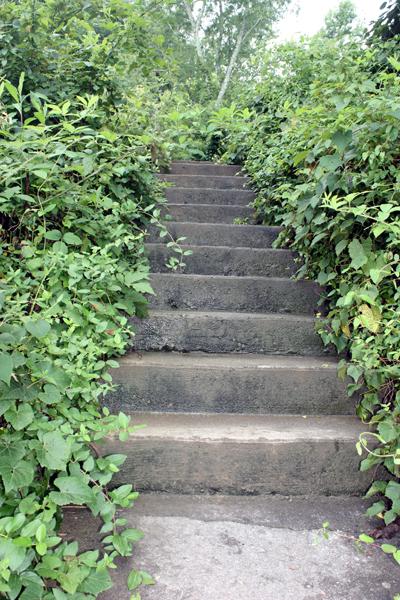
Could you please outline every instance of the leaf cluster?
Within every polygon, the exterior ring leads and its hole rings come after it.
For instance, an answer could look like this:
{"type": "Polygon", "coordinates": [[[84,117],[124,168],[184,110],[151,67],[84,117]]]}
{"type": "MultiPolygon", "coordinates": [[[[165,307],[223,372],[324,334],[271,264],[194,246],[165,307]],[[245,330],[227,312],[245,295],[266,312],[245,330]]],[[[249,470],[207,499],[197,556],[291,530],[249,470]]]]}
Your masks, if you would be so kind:
{"type": "MultiPolygon", "coordinates": [[[[339,364],[339,377],[350,376],[349,395],[360,389],[361,397],[358,412],[362,419],[378,425],[378,445],[361,464],[363,470],[382,463],[395,475],[399,477],[400,428],[399,424],[400,402],[400,232],[399,125],[400,120],[398,38],[382,41],[378,39],[367,48],[355,40],[347,42],[314,38],[276,48],[268,53],[254,100],[250,105],[254,112],[250,121],[243,121],[242,132],[246,131],[247,141],[233,130],[226,156],[230,161],[238,151],[246,154],[246,168],[258,193],[255,206],[264,223],[283,225],[285,229],[278,242],[299,252],[301,264],[298,275],[318,281],[324,289],[321,311],[327,310],[327,318],[316,325],[325,343],[333,343],[344,357],[339,364]]],[[[400,512],[400,505],[393,504],[385,519],[390,523],[400,512]]]]}

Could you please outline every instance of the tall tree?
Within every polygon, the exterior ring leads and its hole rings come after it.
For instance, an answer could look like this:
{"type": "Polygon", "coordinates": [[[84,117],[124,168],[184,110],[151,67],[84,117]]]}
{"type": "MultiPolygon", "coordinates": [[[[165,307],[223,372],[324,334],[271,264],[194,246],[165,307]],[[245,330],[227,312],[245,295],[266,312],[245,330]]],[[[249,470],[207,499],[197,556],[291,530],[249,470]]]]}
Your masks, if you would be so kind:
{"type": "Polygon", "coordinates": [[[184,62],[182,77],[196,74],[201,80],[203,100],[214,101],[216,108],[220,105],[227,91],[235,71],[240,71],[239,66],[245,67],[246,62],[257,39],[272,37],[274,26],[281,17],[292,0],[177,0],[176,4],[168,8],[168,16],[171,20],[166,40],[180,56],[180,63],[184,62]]]}
{"type": "Polygon", "coordinates": [[[356,6],[352,0],[342,0],[336,9],[330,9],[324,18],[325,26],[318,32],[325,37],[332,39],[337,38],[356,33],[361,33],[362,28],[360,22],[357,18],[356,6]]]}

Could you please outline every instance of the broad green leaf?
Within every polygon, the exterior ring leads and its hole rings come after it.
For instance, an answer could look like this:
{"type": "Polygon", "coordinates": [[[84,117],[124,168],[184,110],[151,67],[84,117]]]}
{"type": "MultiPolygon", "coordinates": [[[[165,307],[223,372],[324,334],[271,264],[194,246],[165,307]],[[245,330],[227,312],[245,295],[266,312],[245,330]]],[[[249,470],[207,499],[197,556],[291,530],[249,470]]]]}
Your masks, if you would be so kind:
{"type": "Polygon", "coordinates": [[[10,423],[15,430],[21,430],[25,428],[33,421],[34,417],[34,413],[31,406],[25,403],[20,403],[19,405],[10,407],[4,414],[4,418],[10,423]]]}
{"type": "Polygon", "coordinates": [[[139,573],[142,579],[142,583],[146,585],[151,585],[155,584],[155,581],[153,579],[147,572],[143,571],[139,571],[139,573]]]}
{"type": "Polygon", "coordinates": [[[74,477],[59,477],[54,481],[54,485],[61,491],[57,492],[53,491],[49,493],[50,497],[57,505],[62,506],[70,504],[74,504],[81,505],[87,503],[93,502],[95,499],[93,490],[82,481],[74,477]]]}
{"type": "Polygon", "coordinates": [[[22,593],[18,600],[43,600],[48,593],[48,591],[38,584],[32,583],[22,593]]]}
{"type": "Polygon", "coordinates": [[[5,383],[9,385],[14,366],[13,361],[10,355],[5,353],[0,353],[0,380],[4,381],[5,383]]]}
{"type": "Polygon", "coordinates": [[[352,130],[348,130],[344,132],[345,131],[338,130],[333,134],[332,138],[332,142],[338,149],[340,153],[343,153],[346,147],[351,143],[352,139],[352,130]]]}
{"type": "Polygon", "coordinates": [[[335,171],[341,163],[341,161],[340,154],[336,153],[332,155],[327,155],[322,157],[319,162],[319,165],[324,168],[325,168],[329,171],[335,171]]]}
{"type": "Polygon", "coordinates": [[[42,467],[48,467],[49,469],[65,471],[66,469],[67,462],[70,456],[70,446],[61,434],[56,431],[44,433],[41,440],[32,440],[29,446],[36,451],[38,460],[42,467]]]}
{"type": "Polygon", "coordinates": [[[35,375],[37,371],[38,377],[42,377],[47,380],[52,384],[56,386],[61,393],[63,393],[70,383],[70,379],[68,375],[64,370],[49,362],[45,361],[40,362],[35,364],[35,375]]]}
{"type": "Polygon", "coordinates": [[[400,497],[400,484],[394,481],[390,481],[387,485],[385,491],[385,496],[392,500],[393,501],[398,500],[400,497]]]}
{"type": "Polygon", "coordinates": [[[26,461],[20,461],[16,463],[6,458],[0,458],[0,472],[4,485],[6,493],[12,490],[17,490],[28,485],[33,481],[34,471],[30,463],[26,461]]]}
{"type": "Polygon", "coordinates": [[[89,574],[78,587],[78,591],[96,596],[102,592],[114,586],[106,569],[98,572],[91,570],[89,574]]]}
{"type": "Polygon", "coordinates": [[[45,403],[46,404],[55,404],[61,401],[61,395],[56,386],[50,384],[46,384],[44,387],[44,391],[38,395],[41,401],[45,403]]]}
{"type": "Polygon", "coordinates": [[[127,579],[127,585],[129,590],[132,590],[138,587],[139,587],[142,582],[142,577],[137,571],[133,570],[129,573],[129,575],[127,579]]]}
{"type": "Polygon", "coordinates": [[[59,242],[55,242],[52,247],[53,248],[53,252],[58,253],[64,254],[68,254],[68,246],[61,241],[57,241],[59,242]]]}
{"type": "Polygon", "coordinates": [[[63,237],[63,241],[67,244],[76,245],[80,245],[82,244],[82,240],[76,235],[70,232],[66,232],[63,237]]]}
{"type": "Polygon", "coordinates": [[[12,571],[17,570],[22,564],[25,558],[26,554],[26,550],[24,547],[20,547],[13,544],[11,538],[0,537],[0,560],[3,560],[6,556],[9,560],[9,566],[12,571]]]}
{"type": "Polygon", "coordinates": [[[54,241],[59,241],[61,238],[61,232],[58,230],[51,230],[46,232],[45,237],[47,240],[54,241]]]}
{"type": "Polygon", "coordinates": [[[361,243],[355,238],[348,246],[349,253],[352,259],[352,263],[351,263],[354,268],[358,269],[368,261],[367,257],[365,254],[364,249],[361,243]]]}
{"type": "Polygon", "coordinates": [[[37,338],[42,338],[46,336],[49,332],[51,330],[51,326],[48,322],[43,319],[38,319],[37,321],[27,320],[24,324],[27,331],[37,338]]]}

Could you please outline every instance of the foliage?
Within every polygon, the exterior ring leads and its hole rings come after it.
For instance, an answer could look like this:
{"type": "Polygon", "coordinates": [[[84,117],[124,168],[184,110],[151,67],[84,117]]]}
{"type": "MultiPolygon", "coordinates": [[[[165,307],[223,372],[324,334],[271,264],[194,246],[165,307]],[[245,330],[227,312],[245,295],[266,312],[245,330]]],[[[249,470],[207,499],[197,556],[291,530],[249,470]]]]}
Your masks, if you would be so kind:
{"type": "MultiPolygon", "coordinates": [[[[400,427],[398,419],[400,408],[400,291],[400,183],[398,165],[400,63],[397,58],[399,40],[395,38],[384,42],[378,40],[367,50],[356,41],[346,42],[315,39],[298,43],[292,42],[269,52],[263,64],[262,79],[256,87],[252,122],[245,121],[247,145],[233,131],[226,155],[231,161],[239,150],[248,156],[245,165],[258,192],[255,206],[264,223],[284,225],[285,230],[279,242],[299,251],[302,263],[297,276],[316,280],[326,289],[321,301],[328,311],[327,319],[317,326],[325,343],[334,343],[339,351],[349,353],[339,364],[339,377],[350,376],[349,395],[361,390],[358,412],[363,420],[376,424],[378,432],[367,457],[361,464],[363,471],[383,463],[394,476],[399,477],[400,453],[400,427]]],[[[400,483],[374,483],[370,493],[385,493],[388,503],[379,502],[378,512],[384,511],[386,524],[392,522],[400,512],[400,483]]],[[[359,450],[368,446],[366,433],[361,439],[359,450]]]]}
{"type": "MultiPolygon", "coordinates": [[[[131,333],[125,313],[143,315],[147,309],[143,292],[150,292],[141,225],[160,212],[155,208],[152,178],[140,139],[120,136],[105,129],[94,130],[89,123],[103,120],[96,97],[79,98],[79,109],[71,110],[69,101],[61,105],[47,103],[34,95],[23,96],[23,76],[17,89],[5,81],[5,111],[8,117],[1,132],[0,158],[2,271],[0,283],[0,300],[3,312],[0,329],[0,379],[2,427],[0,438],[1,509],[0,531],[1,589],[9,599],[92,598],[112,585],[107,572],[117,554],[130,557],[132,544],[142,536],[140,531],[124,528],[128,521],[116,518],[116,506],[131,506],[136,495],[129,484],[109,492],[106,485],[127,457],[99,452],[106,433],[117,431],[122,442],[137,428],[126,415],[109,416],[107,409],[99,410],[99,398],[113,387],[108,369],[118,365],[111,357],[123,353],[129,344],[131,333]],[[104,521],[106,552],[100,561],[98,551],[77,556],[77,543],[66,545],[56,533],[62,520],[61,506],[72,503],[86,506],[104,521]],[[35,119],[24,119],[23,106],[29,103],[35,119]]],[[[152,581],[149,575],[132,571],[127,583],[130,589],[152,581]]]]}
{"type": "Polygon", "coordinates": [[[233,101],[227,86],[232,87],[231,81],[238,79],[246,71],[248,59],[253,52],[254,43],[258,40],[273,36],[273,28],[290,4],[290,0],[242,0],[235,2],[212,2],[208,0],[200,0],[193,2],[182,0],[164,7],[165,20],[162,25],[162,33],[165,39],[164,43],[178,63],[177,79],[189,94],[191,100],[205,106],[213,104],[218,108],[227,92],[229,101],[233,101]]]}
{"type": "Polygon", "coordinates": [[[356,32],[360,33],[361,28],[360,25],[356,23],[357,14],[355,4],[350,0],[342,0],[336,9],[330,9],[324,18],[325,26],[320,30],[319,34],[331,39],[346,36],[356,32]]]}
{"type": "MultiPolygon", "coordinates": [[[[130,67],[146,72],[154,65],[157,47],[147,35],[147,17],[138,6],[112,0],[107,6],[96,2],[22,2],[0,5],[0,35],[2,42],[0,101],[0,230],[1,257],[0,290],[0,592],[5,598],[73,600],[92,598],[112,586],[107,568],[115,568],[114,557],[121,554],[129,560],[133,545],[144,535],[116,516],[117,507],[129,507],[137,496],[127,484],[110,491],[106,487],[127,457],[119,454],[108,455],[102,445],[107,434],[118,435],[122,442],[141,424],[131,424],[129,415],[110,416],[107,409],[100,410],[99,401],[113,385],[108,369],[119,366],[113,358],[127,351],[132,335],[127,316],[147,314],[144,293],[152,293],[147,279],[149,268],[143,241],[147,222],[160,219],[158,186],[153,176],[149,138],[139,117],[128,130],[117,112],[124,95],[120,79],[129,56],[130,67]],[[72,503],[84,506],[103,519],[105,553],[94,551],[78,555],[78,543],[65,544],[57,534],[62,520],[62,507],[72,503]]],[[[133,566],[126,585],[140,599],[139,585],[154,583],[147,573],[134,571],[133,566]]]]}

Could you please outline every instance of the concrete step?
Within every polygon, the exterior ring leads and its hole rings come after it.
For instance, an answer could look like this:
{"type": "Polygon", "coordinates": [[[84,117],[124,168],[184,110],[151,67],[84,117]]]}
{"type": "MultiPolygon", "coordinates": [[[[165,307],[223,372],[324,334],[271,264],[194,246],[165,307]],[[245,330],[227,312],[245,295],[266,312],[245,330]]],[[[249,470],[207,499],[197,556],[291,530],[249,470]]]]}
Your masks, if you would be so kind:
{"type": "Polygon", "coordinates": [[[168,352],[158,352],[140,353],[134,352],[119,360],[120,368],[111,371],[114,383],[118,384],[117,392],[107,395],[107,406],[113,410],[216,414],[220,413],[249,414],[342,415],[355,414],[356,396],[348,398],[346,385],[350,380],[343,382],[337,375],[338,358],[328,357],[304,357],[262,356],[255,354],[184,354],[168,352]]]}
{"type": "Polygon", "coordinates": [[[180,175],[160,174],[156,174],[157,177],[163,181],[173,184],[175,187],[188,188],[217,189],[223,189],[228,190],[235,189],[240,190],[247,189],[247,190],[251,189],[250,180],[241,176],[227,176],[205,175],[180,175]]]}
{"type": "MultiPolygon", "coordinates": [[[[344,538],[341,534],[358,537],[361,533],[367,533],[381,523],[378,517],[366,517],[365,512],[372,502],[358,497],[235,497],[218,494],[210,496],[193,496],[170,494],[141,494],[131,509],[122,509],[118,516],[128,520],[130,527],[144,531],[144,537],[136,544],[131,562],[137,571],[143,570],[151,574],[157,584],[143,587],[140,591],[143,600],[261,600],[347,600],[392,600],[399,587],[400,566],[378,548],[369,545],[367,552],[361,555],[352,541],[344,538]],[[330,523],[328,540],[319,535],[318,547],[313,541],[325,521],[330,523]]],[[[70,543],[79,538],[79,551],[102,550],[100,529],[103,523],[100,517],[96,518],[87,510],[72,507],[65,511],[62,526],[63,541],[70,543]]],[[[110,574],[115,586],[99,595],[99,600],[129,600],[132,594],[125,584],[131,568],[127,560],[116,558],[118,569],[111,569],[110,574]]],[[[400,538],[399,533],[389,543],[399,548],[400,538]]]]}
{"type": "Polygon", "coordinates": [[[313,314],[320,312],[317,303],[321,293],[321,289],[315,282],[300,280],[292,280],[280,278],[193,275],[172,273],[168,274],[153,273],[151,277],[151,284],[156,296],[149,296],[149,308],[168,308],[198,310],[219,310],[239,312],[262,312],[313,314]]]}
{"type": "Polygon", "coordinates": [[[137,429],[126,442],[121,443],[117,435],[110,436],[106,447],[100,445],[99,450],[106,454],[123,453],[129,456],[113,480],[114,485],[132,482],[137,491],[161,491],[179,494],[219,493],[230,495],[264,495],[277,494],[297,496],[307,494],[322,495],[360,494],[366,492],[373,479],[372,472],[359,472],[360,459],[355,450],[355,444],[366,426],[356,417],[344,416],[306,417],[285,415],[279,416],[152,413],[133,413],[131,424],[147,424],[146,428],[137,429]]]}
{"type": "Polygon", "coordinates": [[[255,200],[255,193],[251,190],[233,190],[190,188],[178,188],[168,188],[164,190],[164,195],[169,204],[174,203],[190,203],[213,204],[236,205],[247,205],[255,200]]]}
{"type": "Polygon", "coordinates": [[[271,354],[315,356],[337,355],[335,347],[324,346],[320,336],[314,328],[316,318],[309,316],[253,313],[185,311],[179,310],[149,310],[149,317],[140,319],[136,317],[130,318],[135,328],[134,346],[137,351],[160,351],[255,354],[271,354]]]}
{"type": "MultiPolygon", "coordinates": [[[[276,240],[283,228],[275,226],[232,225],[222,224],[194,223],[183,223],[165,222],[168,231],[175,240],[182,237],[186,238],[185,245],[206,246],[218,246],[258,248],[266,248],[271,247],[272,243],[276,240]]],[[[167,243],[171,239],[167,236],[160,238],[160,228],[155,225],[148,226],[148,236],[145,240],[149,243],[167,243]]]]}
{"type": "Polygon", "coordinates": [[[170,214],[174,222],[185,222],[208,223],[216,223],[233,224],[234,220],[238,218],[243,219],[247,219],[247,224],[251,225],[255,223],[253,216],[255,210],[249,207],[238,205],[221,205],[175,203],[168,205],[168,210],[165,208],[163,214],[170,214]]]}
{"type": "Polygon", "coordinates": [[[231,165],[221,164],[219,165],[212,162],[192,161],[172,161],[169,169],[166,174],[200,175],[211,176],[234,176],[240,173],[243,167],[239,165],[231,165]]]}
{"type": "MultiPolygon", "coordinates": [[[[183,251],[191,250],[193,254],[184,257],[185,267],[181,267],[179,272],[193,274],[236,276],[289,277],[295,274],[300,266],[294,262],[294,255],[290,250],[247,248],[231,248],[224,246],[197,246],[181,245],[183,251]]],[[[172,255],[178,258],[178,254],[164,244],[146,244],[152,272],[172,273],[170,269],[166,266],[172,255]]]]}

